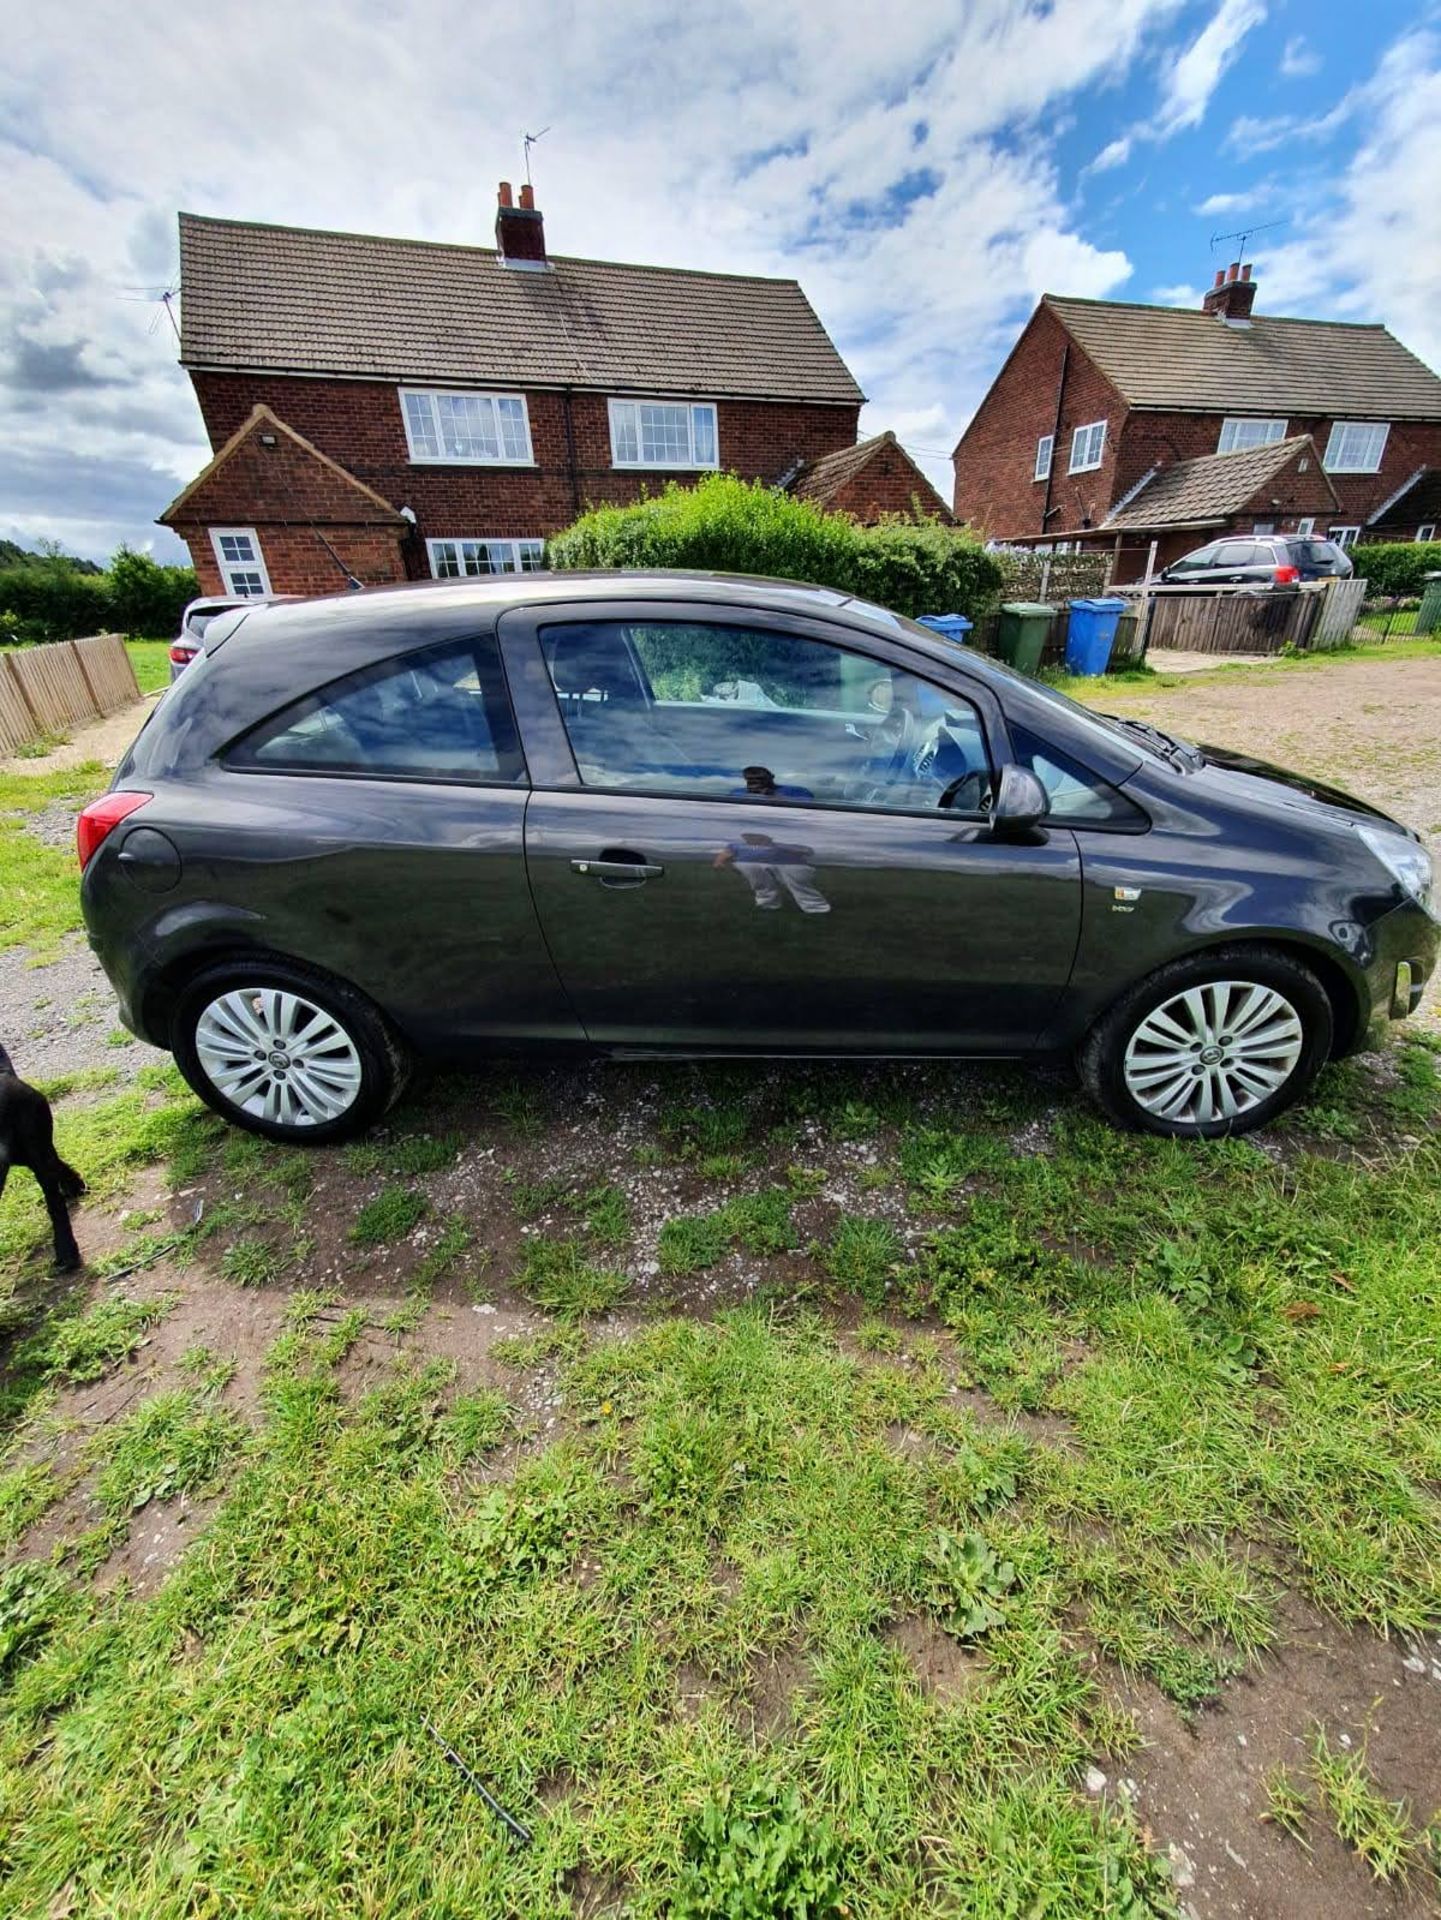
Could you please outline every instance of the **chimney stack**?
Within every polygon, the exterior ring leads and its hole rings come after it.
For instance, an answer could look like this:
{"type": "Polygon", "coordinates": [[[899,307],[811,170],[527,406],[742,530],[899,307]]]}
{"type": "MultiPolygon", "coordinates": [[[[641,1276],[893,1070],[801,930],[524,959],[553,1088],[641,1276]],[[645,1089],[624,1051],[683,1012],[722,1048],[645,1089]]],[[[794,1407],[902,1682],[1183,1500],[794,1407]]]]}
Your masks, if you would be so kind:
{"type": "Polygon", "coordinates": [[[1228,268],[1217,271],[1214,283],[1203,298],[1203,310],[1233,324],[1244,325],[1249,323],[1256,292],[1256,284],[1252,278],[1252,265],[1232,262],[1228,268]]]}
{"type": "Polygon", "coordinates": [[[521,185],[518,206],[514,202],[511,182],[501,181],[498,188],[498,206],[495,226],[496,242],[502,266],[534,271],[546,269],[548,265],[542,215],[535,209],[533,187],[528,183],[521,185]]]}

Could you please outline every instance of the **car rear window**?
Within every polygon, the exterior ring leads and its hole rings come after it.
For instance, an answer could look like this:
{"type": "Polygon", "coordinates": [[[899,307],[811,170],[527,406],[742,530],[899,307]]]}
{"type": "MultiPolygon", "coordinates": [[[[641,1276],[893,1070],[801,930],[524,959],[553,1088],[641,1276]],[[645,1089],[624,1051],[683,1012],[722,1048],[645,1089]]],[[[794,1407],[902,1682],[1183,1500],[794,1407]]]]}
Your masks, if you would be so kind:
{"type": "Polygon", "coordinates": [[[1309,566],[1334,564],[1338,556],[1338,549],[1330,542],[1318,540],[1297,540],[1290,543],[1290,549],[1296,564],[1309,566]]]}
{"type": "Polygon", "coordinates": [[[409,653],[340,679],[281,710],[236,742],[225,758],[227,766],[250,771],[325,773],[487,784],[523,784],[525,768],[494,637],[409,653]]]}

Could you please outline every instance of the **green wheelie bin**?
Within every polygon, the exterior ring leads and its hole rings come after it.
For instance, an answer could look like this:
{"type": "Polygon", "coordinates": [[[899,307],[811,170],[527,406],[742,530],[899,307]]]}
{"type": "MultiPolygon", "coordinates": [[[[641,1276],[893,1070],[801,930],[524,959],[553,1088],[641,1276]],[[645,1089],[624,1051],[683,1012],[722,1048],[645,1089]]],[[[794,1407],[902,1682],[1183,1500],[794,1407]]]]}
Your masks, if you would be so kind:
{"type": "Polygon", "coordinates": [[[1002,604],[997,646],[1000,658],[1021,673],[1034,677],[1039,671],[1043,651],[1055,610],[1050,605],[1017,601],[1002,604]]]}

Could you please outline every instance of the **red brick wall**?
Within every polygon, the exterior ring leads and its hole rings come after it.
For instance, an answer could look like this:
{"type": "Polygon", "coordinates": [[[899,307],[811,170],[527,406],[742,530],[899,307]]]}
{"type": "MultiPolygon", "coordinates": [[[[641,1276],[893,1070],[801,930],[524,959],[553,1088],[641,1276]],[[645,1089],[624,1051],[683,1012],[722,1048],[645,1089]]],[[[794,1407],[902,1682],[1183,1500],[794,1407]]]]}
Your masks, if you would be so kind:
{"type": "MultiPolygon", "coordinates": [[[[332,594],[346,589],[345,573],[310,526],[257,524],[257,517],[240,517],[230,522],[213,523],[254,527],[272,589],[275,593],[332,594]]],[[[386,528],[326,525],[323,534],[346,568],[368,586],[405,580],[407,574],[399,532],[386,528]]],[[[188,546],[203,594],[221,594],[228,591],[218,568],[208,526],[184,520],[174,528],[188,546]]]]}
{"type": "Polygon", "coordinates": [[[303,520],[325,524],[393,523],[395,511],[369,499],[344,476],[263,418],[217,469],[197,485],[184,502],[183,513],[187,522],[215,526],[303,520]]]}
{"type": "Polygon", "coordinates": [[[891,444],[883,445],[846,484],[823,502],[827,510],[847,513],[867,526],[890,514],[910,517],[917,501],[922,512],[950,522],[950,511],[931,485],[899,447],[891,444]]]}
{"type": "MultiPolygon", "coordinates": [[[[256,403],[265,403],[285,422],[397,507],[409,506],[417,513],[417,536],[406,545],[416,571],[425,571],[423,539],[441,537],[538,537],[559,531],[588,503],[627,503],[685,474],[613,471],[606,396],[577,392],[570,400],[576,474],[570,472],[564,397],[554,392],[527,394],[535,468],[492,468],[411,464],[395,385],[391,383],[197,372],[192,377],[212,446],[217,448],[237,430],[256,403]]],[[[717,405],[721,466],[749,478],[776,481],[798,457],[813,459],[855,443],[859,405],[780,404],[721,400],[717,405]]]]}
{"type": "Polygon", "coordinates": [[[963,435],[953,455],[956,518],[995,538],[1079,528],[1087,517],[1098,526],[1105,517],[1114,494],[1118,431],[1126,413],[1120,397],[1075,343],[1070,342],[1060,423],[1052,461],[1051,513],[1046,514],[1046,482],[1033,480],[1037,440],[1054,429],[1064,350],[1070,337],[1051,311],[1042,304],[1026,325],[1011,355],[963,435]],[[1067,471],[1073,429],[1105,418],[1108,424],[1103,464],[1097,469],[1072,476],[1067,471]]]}

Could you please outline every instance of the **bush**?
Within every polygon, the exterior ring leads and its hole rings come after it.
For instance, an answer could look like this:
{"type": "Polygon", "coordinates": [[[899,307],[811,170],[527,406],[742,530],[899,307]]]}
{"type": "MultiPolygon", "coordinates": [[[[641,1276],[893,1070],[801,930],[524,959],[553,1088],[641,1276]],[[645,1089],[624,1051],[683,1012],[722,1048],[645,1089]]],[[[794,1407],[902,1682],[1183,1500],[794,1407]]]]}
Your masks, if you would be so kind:
{"type": "Polygon", "coordinates": [[[0,639],[8,643],[28,644],[69,639],[115,629],[132,636],[167,635],[175,631],[185,604],[199,593],[198,581],[192,568],[165,566],[122,547],[106,572],[85,572],[63,556],[41,557],[28,564],[0,568],[0,639]]]}
{"type": "Polygon", "coordinates": [[[1371,593],[1376,595],[1419,597],[1423,590],[1425,573],[1441,570],[1441,542],[1413,542],[1358,544],[1350,554],[1356,577],[1366,579],[1371,593]]]}
{"type": "Polygon", "coordinates": [[[661,494],[627,507],[595,507],[548,543],[548,563],[557,570],[640,568],[695,569],[737,572],[808,582],[870,598],[903,614],[960,612],[974,618],[996,599],[1000,572],[972,535],[930,522],[893,519],[871,528],[760,484],[715,474],[688,488],[672,481],[661,494]]]}

